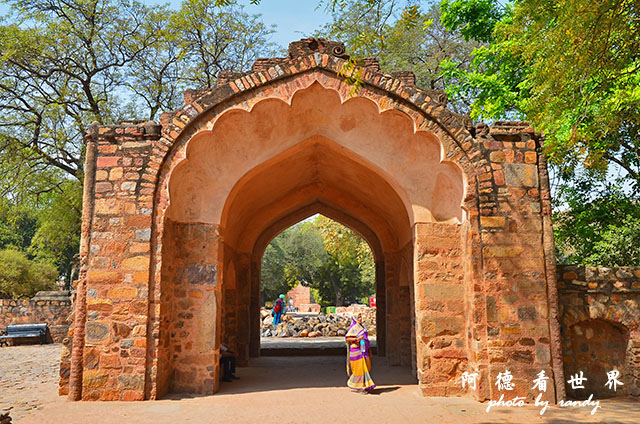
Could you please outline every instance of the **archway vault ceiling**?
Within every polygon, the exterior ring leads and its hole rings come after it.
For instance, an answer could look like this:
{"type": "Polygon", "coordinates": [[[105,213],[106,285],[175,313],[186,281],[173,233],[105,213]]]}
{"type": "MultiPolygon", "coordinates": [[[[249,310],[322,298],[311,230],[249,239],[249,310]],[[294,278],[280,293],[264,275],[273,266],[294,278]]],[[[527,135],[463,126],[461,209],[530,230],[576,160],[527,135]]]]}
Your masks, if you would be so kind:
{"type": "Polygon", "coordinates": [[[337,92],[315,83],[293,94],[290,105],[278,99],[266,99],[256,103],[250,111],[231,109],[218,116],[209,128],[194,135],[187,145],[186,158],[173,171],[169,182],[170,205],[167,217],[175,221],[220,224],[225,230],[225,241],[250,251],[261,232],[286,216],[309,204],[327,205],[344,212],[373,230],[383,245],[394,248],[411,239],[410,228],[416,222],[448,221],[457,223],[463,219],[462,203],[465,190],[465,179],[458,165],[442,160],[443,148],[436,136],[428,131],[415,131],[415,126],[409,117],[402,112],[391,110],[380,113],[376,104],[365,98],[354,97],[342,103],[337,92]]]}

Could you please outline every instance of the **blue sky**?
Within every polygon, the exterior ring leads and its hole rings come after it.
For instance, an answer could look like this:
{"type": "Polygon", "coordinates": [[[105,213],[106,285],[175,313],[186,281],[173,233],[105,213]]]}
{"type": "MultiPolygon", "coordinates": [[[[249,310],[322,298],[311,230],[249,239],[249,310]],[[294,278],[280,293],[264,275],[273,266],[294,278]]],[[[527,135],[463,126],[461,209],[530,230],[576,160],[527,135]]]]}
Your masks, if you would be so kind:
{"type": "MultiPolygon", "coordinates": [[[[251,5],[248,0],[239,0],[239,3],[245,5],[246,12],[254,14],[261,14],[264,22],[268,25],[276,25],[272,40],[281,46],[286,48],[290,42],[308,36],[324,24],[330,22],[330,16],[325,13],[324,9],[317,9],[317,0],[262,0],[259,5],[251,5]]],[[[178,8],[182,0],[142,0],[142,2],[149,5],[169,3],[174,8],[178,8]]]]}
{"type": "MultiPolygon", "coordinates": [[[[331,20],[329,15],[323,9],[317,9],[318,2],[314,0],[262,0],[259,5],[251,5],[249,0],[239,0],[238,3],[244,5],[247,12],[254,14],[261,14],[264,22],[269,26],[276,25],[275,31],[271,39],[282,47],[286,48],[290,42],[308,36],[323,25],[331,20]]],[[[138,0],[147,5],[169,4],[176,9],[180,6],[182,0],[138,0]]],[[[0,2],[0,14],[5,14],[8,10],[8,6],[0,2]]]]}

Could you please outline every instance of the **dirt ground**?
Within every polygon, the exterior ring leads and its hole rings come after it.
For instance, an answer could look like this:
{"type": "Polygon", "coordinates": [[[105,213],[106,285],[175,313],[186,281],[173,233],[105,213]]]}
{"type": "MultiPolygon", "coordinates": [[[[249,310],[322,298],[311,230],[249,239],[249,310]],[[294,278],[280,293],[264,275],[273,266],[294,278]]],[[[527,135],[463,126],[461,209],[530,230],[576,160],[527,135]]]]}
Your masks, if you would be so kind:
{"type": "Polygon", "coordinates": [[[373,394],[366,395],[350,392],[345,386],[346,377],[344,359],[340,357],[265,357],[254,360],[250,367],[237,369],[240,380],[222,384],[220,392],[212,397],[174,396],[158,401],[136,402],[71,402],[57,396],[57,369],[60,353],[60,345],[0,347],[0,411],[10,406],[14,422],[28,424],[62,423],[66,424],[105,423],[211,423],[324,423],[349,421],[372,423],[528,423],[640,423],[640,402],[630,400],[601,402],[601,408],[592,416],[589,408],[562,408],[554,405],[541,417],[538,408],[531,406],[519,408],[497,407],[486,413],[487,403],[480,403],[464,398],[423,398],[419,394],[413,378],[408,369],[384,366],[384,360],[374,358],[372,374],[379,389],[373,394]]]}

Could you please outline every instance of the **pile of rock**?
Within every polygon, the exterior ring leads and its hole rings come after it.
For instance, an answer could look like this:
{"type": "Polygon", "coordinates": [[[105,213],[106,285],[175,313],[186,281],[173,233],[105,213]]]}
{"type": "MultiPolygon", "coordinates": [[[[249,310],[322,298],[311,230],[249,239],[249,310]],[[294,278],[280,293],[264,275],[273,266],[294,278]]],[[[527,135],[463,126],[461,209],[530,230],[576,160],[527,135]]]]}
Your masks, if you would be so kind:
{"type": "MultiPolygon", "coordinates": [[[[311,316],[296,317],[288,315],[283,315],[281,323],[276,326],[272,325],[273,319],[270,315],[268,310],[264,310],[261,315],[262,319],[261,332],[261,337],[327,337],[344,336],[351,324],[351,314],[327,314],[321,313],[311,316]]],[[[362,311],[364,323],[370,336],[376,335],[375,308],[368,308],[362,311]]]]}

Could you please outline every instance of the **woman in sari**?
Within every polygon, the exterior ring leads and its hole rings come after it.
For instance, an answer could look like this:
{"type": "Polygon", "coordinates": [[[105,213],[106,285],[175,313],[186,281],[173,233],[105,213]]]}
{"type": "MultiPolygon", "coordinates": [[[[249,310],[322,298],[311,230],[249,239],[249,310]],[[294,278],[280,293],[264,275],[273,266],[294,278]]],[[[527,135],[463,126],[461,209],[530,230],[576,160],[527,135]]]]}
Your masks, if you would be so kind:
{"type": "Polygon", "coordinates": [[[369,356],[369,350],[370,344],[367,331],[362,322],[362,316],[358,313],[357,320],[352,317],[352,323],[346,334],[346,342],[348,350],[347,363],[347,373],[349,377],[346,385],[353,390],[365,393],[375,388],[375,384],[370,376],[371,364],[369,356]]]}

